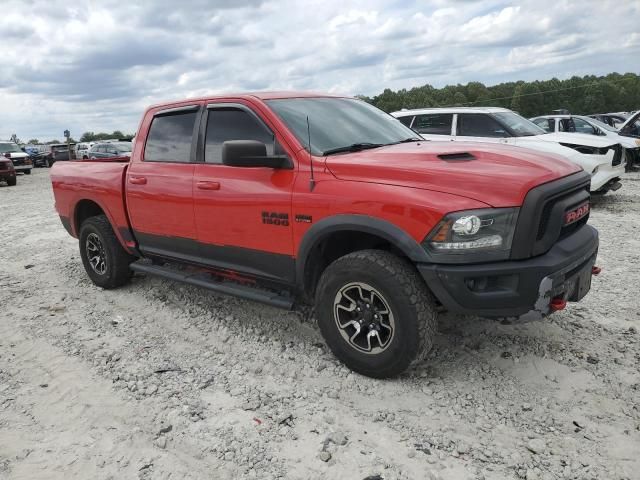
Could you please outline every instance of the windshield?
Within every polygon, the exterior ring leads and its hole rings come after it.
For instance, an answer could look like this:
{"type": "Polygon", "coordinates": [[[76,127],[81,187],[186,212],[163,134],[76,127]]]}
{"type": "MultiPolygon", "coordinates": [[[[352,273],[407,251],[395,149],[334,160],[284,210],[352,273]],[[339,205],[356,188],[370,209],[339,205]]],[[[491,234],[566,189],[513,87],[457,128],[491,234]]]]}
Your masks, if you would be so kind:
{"type": "Polygon", "coordinates": [[[619,132],[624,135],[628,135],[636,137],[640,137],[640,113],[636,113],[632,118],[625,123],[623,128],[619,132]]]}
{"type": "Polygon", "coordinates": [[[514,136],[530,136],[541,135],[549,133],[529,120],[513,112],[499,112],[493,114],[493,117],[503,124],[514,136]]]}
{"type": "Polygon", "coordinates": [[[0,143],[0,153],[23,153],[21,149],[15,144],[13,143],[0,143]]]}
{"type": "Polygon", "coordinates": [[[291,130],[301,144],[307,148],[308,143],[307,118],[308,116],[311,141],[311,154],[321,155],[325,152],[353,145],[377,146],[401,142],[412,138],[418,140],[416,133],[391,116],[363,101],[349,98],[293,98],[269,100],[266,102],[291,130]]]}

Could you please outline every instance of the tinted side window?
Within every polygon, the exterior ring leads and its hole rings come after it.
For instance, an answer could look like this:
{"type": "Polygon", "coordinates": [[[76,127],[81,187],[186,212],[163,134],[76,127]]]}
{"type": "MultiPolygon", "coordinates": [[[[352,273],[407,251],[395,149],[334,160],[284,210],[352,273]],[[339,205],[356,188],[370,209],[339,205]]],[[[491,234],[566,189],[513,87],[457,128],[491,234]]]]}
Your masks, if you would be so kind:
{"type": "Polygon", "coordinates": [[[417,116],[412,128],[419,133],[432,134],[451,135],[453,114],[426,114],[417,116]]]}
{"type": "Polygon", "coordinates": [[[222,145],[225,141],[236,140],[252,140],[259,141],[266,144],[267,148],[267,155],[274,155],[274,135],[255,117],[251,114],[241,109],[232,108],[227,108],[209,109],[206,133],[205,160],[206,163],[222,163],[222,145]]]}
{"type": "Polygon", "coordinates": [[[412,116],[405,116],[401,117],[398,117],[398,120],[403,124],[408,127],[410,127],[414,117],[412,116]]]}
{"type": "Polygon", "coordinates": [[[457,131],[457,136],[490,137],[504,137],[509,136],[502,125],[489,115],[483,114],[458,114],[457,131]]]}
{"type": "Polygon", "coordinates": [[[144,161],[177,162],[185,163],[190,161],[192,139],[194,126],[197,114],[196,110],[174,114],[158,116],[153,119],[149,132],[145,148],[144,161]]]}

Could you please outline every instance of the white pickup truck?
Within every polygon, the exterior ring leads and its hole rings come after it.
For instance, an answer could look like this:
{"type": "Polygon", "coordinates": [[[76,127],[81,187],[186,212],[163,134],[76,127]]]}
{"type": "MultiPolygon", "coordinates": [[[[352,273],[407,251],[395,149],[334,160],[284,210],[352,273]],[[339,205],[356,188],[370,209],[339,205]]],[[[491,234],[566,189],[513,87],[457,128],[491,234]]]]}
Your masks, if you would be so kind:
{"type": "Polygon", "coordinates": [[[560,155],[579,165],[591,175],[591,191],[595,193],[604,193],[617,190],[621,187],[620,178],[626,169],[621,145],[605,137],[590,136],[564,132],[548,133],[530,121],[508,109],[493,107],[452,107],[450,108],[433,108],[397,111],[391,114],[428,140],[445,141],[474,141],[509,144],[560,155]]]}

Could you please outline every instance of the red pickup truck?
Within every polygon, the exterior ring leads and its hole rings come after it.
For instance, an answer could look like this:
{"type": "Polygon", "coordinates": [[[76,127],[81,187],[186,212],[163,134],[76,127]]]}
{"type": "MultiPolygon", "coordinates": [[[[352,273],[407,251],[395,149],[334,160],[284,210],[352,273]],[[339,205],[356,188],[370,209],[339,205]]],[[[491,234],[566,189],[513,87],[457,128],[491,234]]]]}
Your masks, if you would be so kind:
{"type": "Polygon", "coordinates": [[[88,276],[103,289],[124,285],[133,271],[157,275],[281,307],[313,302],[322,334],[337,357],[354,370],[376,378],[398,374],[429,351],[436,328],[437,310],[493,317],[542,317],[584,297],[590,287],[598,246],[598,232],[588,224],[590,175],[560,158],[516,147],[424,141],[393,117],[356,98],[288,92],[233,95],[186,100],[150,107],[144,114],[130,158],[56,163],[51,172],[56,208],[67,231],[79,240],[81,256],[88,276]]]}

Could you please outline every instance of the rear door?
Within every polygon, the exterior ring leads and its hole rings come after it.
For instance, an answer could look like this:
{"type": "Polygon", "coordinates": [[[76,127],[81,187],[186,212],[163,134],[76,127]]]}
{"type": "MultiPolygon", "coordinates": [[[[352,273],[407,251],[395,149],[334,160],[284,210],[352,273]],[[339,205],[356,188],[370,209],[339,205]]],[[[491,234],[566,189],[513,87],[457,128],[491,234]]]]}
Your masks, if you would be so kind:
{"type": "Polygon", "coordinates": [[[416,115],[411,128],[420,134],[425,139],[436,141],[454,141],[453,130],[453,123],[454,115],[451,113],[428,113],[424,114],[416,115]]]}
{"type": "Polygon", "coordinates": [[[455,139],[459,141],[470,141],[500,143],[515,143],[513,138],[499,122],[490,115],[482,113],[459,113],[457,115],[455,139]]]}
{"type": "Polygon", "coordinates": [[[197,260],[198,253],[193,203],[193,181],[199,105],[196,104],[157,112],[152,119],[141,158],[132,162],[127,172],[126,187],[128,208],[132,228],[140,249],[145,254],[185,260],[197,260]]]}
{"type": "Polygon", "coordinates": [[[256,140],[266,144],[268,155],[292,154],[284,149],[274,130],[268,125],[267,120],[247,103],[211,103],[204,114],[201,129],[201,161],[195,166],[194,191],[195,213],[201,255],[205,262],[213,266],[230,269],[281,282],[292,283],[294,278],[293,242],[291,213],[293,184],[296,174],[296,169],[277,169],[262,167],[251,168],[222,165],[222,146],[225,141],[236,140],[256,140]]]}

